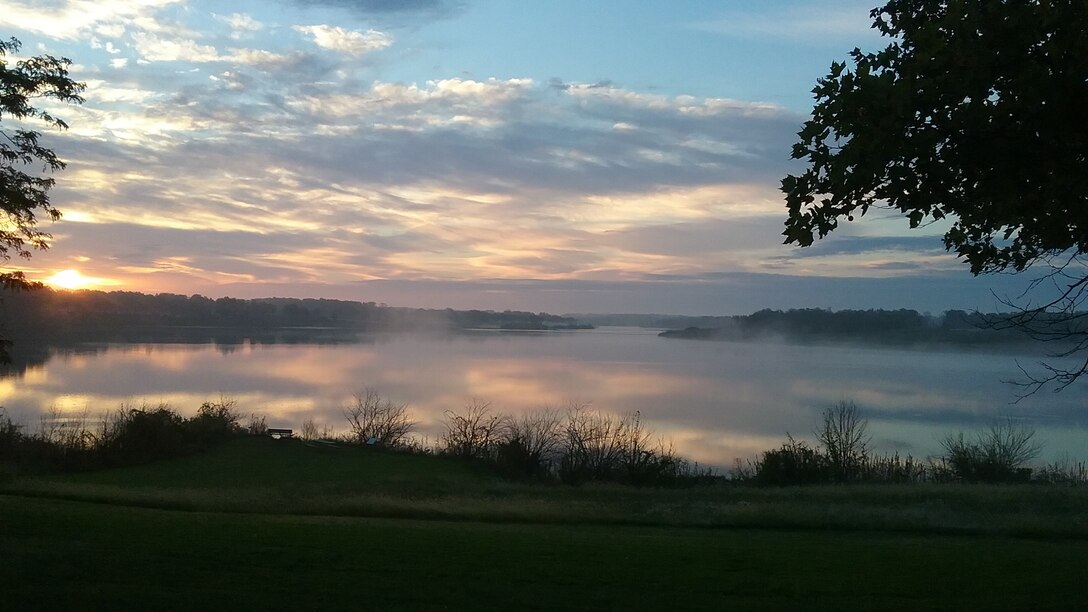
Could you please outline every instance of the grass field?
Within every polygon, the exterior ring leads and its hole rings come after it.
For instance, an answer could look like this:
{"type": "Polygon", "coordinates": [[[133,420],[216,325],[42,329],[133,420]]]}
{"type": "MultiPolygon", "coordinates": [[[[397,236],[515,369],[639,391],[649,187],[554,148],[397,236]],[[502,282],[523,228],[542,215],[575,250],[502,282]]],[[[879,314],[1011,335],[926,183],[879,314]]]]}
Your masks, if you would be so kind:
{"type": "Polygon", "coordinates": [[[370,449],[310,447],[298,442],[246,439],[198,455],[138,467],[35,479],[17,478],[0,487],[0,558],[4,559],[0,608],[13,609],[436,609],[1079,609],[1088,604],[1083,562],[1088,556],[1088,495],[1081,489],[1053,487],[819,487],[784,489],[715,486],[676,490],[518,485],[501,481],[480,467],[438,457],[389,454],[370,449]]]}

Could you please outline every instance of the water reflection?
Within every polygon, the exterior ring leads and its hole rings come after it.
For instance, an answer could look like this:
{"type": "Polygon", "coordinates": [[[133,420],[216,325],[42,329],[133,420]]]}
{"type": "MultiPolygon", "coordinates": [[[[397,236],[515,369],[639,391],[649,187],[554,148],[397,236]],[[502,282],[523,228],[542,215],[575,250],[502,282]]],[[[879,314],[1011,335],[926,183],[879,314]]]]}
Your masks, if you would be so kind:
{"type": "Polygon", "coordinates": [[[855,347],[827,347],[667,340],[642,330],[609,330],[530,334],[486,333],[434,336],[385,334],[362,337],[360,342],[312,344],[121,344],[53,351],[43,363],[0,380],[0,402],[14,419],[33,424],[44,410],[97,413],[128,404],[167,402],[184,414],[221,395],[235,399],[242,410],[264,414],[272,426],[299,427],[307,417],[339,429],[346,425],[340,410],[353,393],[370,386],[397,401],[409,402],[420,432],[434,441],[440,432],[443,411],[463,407],[472,397],[491,401],[498,410],[511,414],[577,401],[610,412],[640,411],[646,424],[673,443],[679,453],[706,464],[722,466],[780,444],[786,433],[809,439],[820,410],[843,399],[855,401],[867,414],[876,449],[924,456],[938,452],[940,437],[961,430],[975,430],[1004,415],[1025,420],[1037,427],[1048,457],[1088,457],[1088,418],[1084,385],[1072,387],[1060,394],[1042,393],[1013,405],[1015,390],[1001,380],[1016,376],[1015,357],[1005,354],[906,351],[855,347]]]}

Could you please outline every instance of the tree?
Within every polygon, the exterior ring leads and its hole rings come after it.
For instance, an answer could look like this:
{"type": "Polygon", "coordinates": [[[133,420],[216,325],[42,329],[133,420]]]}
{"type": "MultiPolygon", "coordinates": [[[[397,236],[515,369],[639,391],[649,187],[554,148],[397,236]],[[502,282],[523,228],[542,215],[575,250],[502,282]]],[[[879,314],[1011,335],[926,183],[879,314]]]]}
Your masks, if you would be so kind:
{"type": "Polygon", "coordinates": [[[351,430],[351,436],[354,442],[361,445],[374,445],[391,448],[403,447],[408,441],[408,437],[416,422],[410,419],[407,403],[396,403],[389,399],[384,398],[375,390],[368,388],[363,392],[354,394],[353,403],[344,408],[343,412],[349,423],[351,430]]]}
{"type": "Polygon", "coordinates": [[[816,432],[817,438],[825,453],[833,478],[845,482],[857,478],[868,456],[870,437],[868,433],[868,422],[854,402],[843,400],[833,407],[824,410],[821,415],[821,423],[816,432]]]}
{"type": "MultiPolygon", "coordinates": [[[[19,51],[21,44],[16,38],[5,41],[0,40],[0,121],[10,117],[18,123],[14,129],[0,128],[0,243],[0,261],[8,261],[13,254],[25,258],[31,257],[31,249],[45,250],[52,235],[37,229],[37,214],[43,213],[52,220],[60,219],[61,214],[49,201],[48,193],[54,184],[54,179],[48,175],[66,166],[51,149],[39,144],[40,132],[22,126],[35,121],[60,129],[67,129],[67,124],[47,110],[33,106],[31,100],[50,98],[66,103],[83,103],[79,93],[85,89],[85,84],[70,80],[67,69],[72,62],[66,58],[59,59],[46,55],[16,61],[13,67],[3,58],[19,51]]],[[[38,288],[40,283],[28,281],[22,271],[1,271],[0,288],[12,290],[38,288]]],[[[0,337],[0,363],[10,363],[9,341],[0,337]]]]}
{"type": "MultiPolygon", "coordinates": [[[[0,260],[8,261],[13,254],[23,258],[31,257],[31,249],[45,250],[52,235],[37,229],[37,214],[43,214],[54,221],[60,218],[61,212],[51,205],[48,192],[54,186],[54,179],[48,175],[66,166],[51,149],[39,144],[40,132],[19,126],[12,129],[0,128],[0,208],[3,220],[0,224],[0,260]]],[[[62,130],[69,126],[48,110],[34,106],[31,101],[50,98],[61,102],[78,104],[84,102],[80,95],[86,84],[74,81],[68,75],[69,59],[42,55],[16,61],[13,67],[3,58],[9,54],[17,53],[22,45],[16,38],[0,41],[0,121],[10,118],[22,124],[36,121],[62,130]]],[[[28,288],[35,285],[26,280],[22,271],[0,273],[0,286],[7,288],[28,288]]]]}
{"type": "MultiPolygon", "coordinates": [[[[1053,332],[1054,310],[1065,327],[1058,336],[1075,341],[1069,353],[1088,353],[1088,334],[1076,306],[1088,295],[1088,273],[1077,257],[1088,253],[1088,120],[1088,3],[1083,0],[893,0],[871,12],[874,28],[892,41],[877,53],[851,52],[852,67],[836,61],[813,90],[816,100],[811,119],[804,124],[791,156],[806,163],[805,172],[782,179],[788,212],[784,242],[805,246],[835,230],[843,218],[850,222],[874,208],[900,211],[913,229],[946,218],[952,223],[944,236],[945,247],[967,261],[973,274],[1024,270],[1039,262],[1055,266],[1054,282],[1061,297],[1039,306],[1021,308],[1021,323],[1046,323],[1045,329],[1021,326],[1029,332],[1053,332]]],[[[1047,378],[1068,383],[1088,370],[1088,360],[1081,366],[1047,378]]]]}

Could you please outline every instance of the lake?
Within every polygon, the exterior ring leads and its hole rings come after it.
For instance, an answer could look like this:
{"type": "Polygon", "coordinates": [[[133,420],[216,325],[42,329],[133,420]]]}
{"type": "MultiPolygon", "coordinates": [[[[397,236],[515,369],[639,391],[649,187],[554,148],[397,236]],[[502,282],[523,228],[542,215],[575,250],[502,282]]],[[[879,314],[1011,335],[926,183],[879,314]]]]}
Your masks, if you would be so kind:
{"type": "Polygon", "coordinates": [[[299,428],[306,418],[340,431],[347,427],[341,409],[355,393],[369,387],[398,402],[408,402],[419,434],[434,442],[441,432],[444,411],[460,409],[473,398],[491,402],[495,410],[509,414],[578,402],[609,413],[640,412],[643,423],[683,455],[704,465],[723,467],[782,444],[787,433],[809,440],[822,410],[842,400],[855,401],[867,418],[876,450],[924,457],[938,453],[943,435],[980,430],[997,419],[1011,418],[1034,426],[1045,446],[1042,459],[1088,459],[1088,380],[1056,394],[1045,390],[1014,404],[1017,388],[1001,381],[1020,377],[1016,364],[1033,365],[1040,357],[1002,353],[905,350],[872,347],[693,341],[658,338],[656,329],[602,328],[597,330],[534,333],[485,331],[450,334],[376,334],[337,344],[118,344],[54,350],[43,364],[0,379],[0,402],[12,418],[34,430],[43,411],[98,414],[125,405],[166,402],[183,414],[192,414],[201,403],[223,397],[235,400],[240,411],[264,414],[269,426],[299,428]]]}

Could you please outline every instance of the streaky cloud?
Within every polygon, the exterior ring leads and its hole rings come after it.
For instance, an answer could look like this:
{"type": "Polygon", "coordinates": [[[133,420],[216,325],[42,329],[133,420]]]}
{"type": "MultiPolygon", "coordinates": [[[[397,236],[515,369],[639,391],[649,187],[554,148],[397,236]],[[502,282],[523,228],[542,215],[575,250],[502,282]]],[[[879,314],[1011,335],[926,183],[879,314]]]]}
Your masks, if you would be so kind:
{"type": "Polygon", "coordinates": [[[285,3],[300,7],[319,7],[341,9],[346,10],[364,17],[420,17],[432,19],[448,17],[455,14],[463,8],[465,2],[458,0],[280,0],[285,3]]]}

